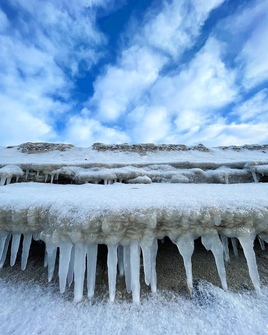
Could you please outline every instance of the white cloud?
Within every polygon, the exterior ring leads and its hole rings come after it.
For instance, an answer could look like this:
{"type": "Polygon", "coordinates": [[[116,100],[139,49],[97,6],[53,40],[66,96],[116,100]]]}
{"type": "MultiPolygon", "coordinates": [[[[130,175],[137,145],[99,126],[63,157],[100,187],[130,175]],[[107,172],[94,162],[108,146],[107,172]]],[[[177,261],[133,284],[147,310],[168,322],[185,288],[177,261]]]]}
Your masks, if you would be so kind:
{"type": "MultiPolygon", "coordinates": [[[[262,24],[257,24],[256,29],[252,32],[251,36],[248,40],[243,49],[238,59],[244,64],[244,84],[246,88],[250,88],[268,79],[268,50],[267,46],[268,26],[268,18],[266,14],[266,21],[262,22],[262,24]]],[[[266,12],[268,12],[268,2],[267,4],[266,12]]]]}
{"type": "Polygon", "coordinates": [[[56,140],[60,137],[53,130],[58,122],[63,123],[67,113],[75,106],[69,93],[74,86],[73,81],[74,76],[78,75],[82,68],[87,69],[98,60],[106,37],[95,27],[95,13],[94,6],[105,6],[106,1],[71,1],[59,0],[55,1],[15,0],[9,4],[13,9],[15,14],[9,18],[0,10],[0,100],[1,108],[0,112],[1,124],[7,126],[0,134],[0,142],[7,144],[21,141],[36,140],[56,140]],[[8,29],[4,29],[9,25],[8,29]]]}
{"type": "Polygon", "coordinates": [[[258,0],[256,1],[246,2],[238,7],[238,10],[218,25],[216,32],[219,38],[223,38],[228,44],[228,53],[236,57],[235,64],[240,70],[241,81],[245,89],[250,89],[256,85],[268,79],[268,50],[267,46],[268,24],[268,19],[267,15],[268,9],[268,4],[267,0],[258,0]]]}
{"type": "MultiPolygon", "coordinates": [[[[232,115],[239,117],[240,121],[242,122],[257,123],[263,123],[268,122],[268,89],[263,89],[254,95],[254,96],[235,107],[232,113],[232,115]]],[[[268,134],[268,130],[267,128],[267,132],[268,134]]]]}
{"type": "Polygon", "coordinates": [[[122,117],[132,108],[139,105],[138,101],[144,99],[148,92],[159,77],[160,70],[171,61],[170,56],[178,58],[186,49],[192,46],[204,22],[212,10],[221,4],[224,0],[212,0],[206,2],[206,6],[202,6],[196,1],[192,1],[191,5],[186,1],[179,2],[177,1],[165,2],[161,10],[149,12],[145,18],[143,27],[137,30],[130,39],[130,45],[125,47],[119,57],[115,66],[108,66],[105,72],[96,81],[94,87],[94,95],[88,104],[95,107],[99,117],[104,121],[116,122],[121,117],[122,117]]]}
{"type": "Polygon", "coordinates": [[[108,127],[103,125],[97,120],[93,118],[87,118],[83,116],[73,116],[68,120],[68,124],[66,128],[65,136],[66,142],[74,143],[79,146],[85,147],[90,145],[95,142],[110,143],[122,143],[129,142],[129,138],[127,134],[119,129],[108,127]]]}
{"type": "Polygon", "coordinates": [[[5,31],[7,29],[9,25],[9,21],[6,15],[1,9],[0,7],[0,33],[5,31]]]}
{"type": "Polygon", "coordinates": [[[235,72],[227,68],[222,60],[222,47],[221,43],[211,37],[207,42],[203,48],[196,54],[195,58],[176,75],[172,77],[162,77],[155,85],[151,93],[151,103],[157,105],[162,104],[169,112],[175,118],[174,122],[178,132],[188,130],[194,127],[198,127],[214,121],[217,117],[216,110],[233,101],[236,97],[238,92],[235,83],[235,72]]]}
{"type": "Polygon", "coordinates": [[[114,121],[120,117],[125,111],[128,105],[139,99],[143,92],[153,84],[158,77],[158,72],[165,60],[162,56],[153,54],[151,50],[144,47],[133,46],[124,51],[118,67],[108,67],[107,71],[103,77],[98,78],[94,86],[95,92],[91,101],[97,108],[98,115],[102,121],[114,121]]]}
{"type": "Polygon", "coordinates": [[[193,45],[195,38],[199,35],[200,29],[212,10],[222,4],[225,0],[208,0],[204,2],[201,2],[197,0],[190,1],[178,1],[164,2],[162,10],[145,25],[144,32],[140,38],[145,38],[146,43],[168,54],[173,58],[177,58],[187,49],[193,45]]]}
{"type": "Polygon", "coordinates": [[[129,114],[127,118],[128,122],[130,128],[129,131],[132,135],[132,140],[135,142],[144,142],[157,143],[162,142],[166,137],[171,129],[170,118],[166,109],[162,106],[155,106],[151,107],[144,105],[146,106],[141,106],[135,109],[129,114]]]}

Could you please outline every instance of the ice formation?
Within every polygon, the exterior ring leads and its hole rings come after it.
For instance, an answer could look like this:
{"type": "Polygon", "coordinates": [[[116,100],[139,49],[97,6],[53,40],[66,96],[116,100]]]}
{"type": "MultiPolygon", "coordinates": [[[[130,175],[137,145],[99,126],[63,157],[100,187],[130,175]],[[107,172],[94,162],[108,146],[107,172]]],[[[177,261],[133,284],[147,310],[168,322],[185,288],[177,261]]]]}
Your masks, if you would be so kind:
{"type": "Polygon", "coordinates": [[[85,281],[89,300],[94,296],[98,250],[98,245],[106,244],[108,252],[107,259],[109,298],[112,303],[115,299],[117,275],[124,276],[127,292],[132,293],[134,303],[140,302],[140,273],[142,264],[145,282],[154,294],[157,289],[157,275],[156,271],[158,240],[168,237],[176,245],[184,261],[188,291],[192,294],[193,288],[192,259],[195,239],[200,238],[205,248],[212,252],[223,290],[228,290],[224,263],[230,261],[229,245],[233,247],[234,255],[238,255],[237,244],[240,243],[247,261],[250,277],[256,290],[260,292],[260,281],[254,251],[254,242],[257,236],[263,249],[268,241],[268,184],[268,146],[225,147],[209,149],[201,145],[194,147],[178,145],[129,145],[107,146],[97,143],[92,148],[84,149],[71,146],[27,143],[18,147],[0,148],[0,176],[1,180],[0,197],[0,267],[4,266],[8,254],[11,267],[15,264],[20,253],[22,271],[26,268],[32,239],[44,241],[46,246],[44,262],[48,272],[48,281],[52,280],[57,267],[61,293],[74,283],[74,302],[83,300],[85,281]]]}

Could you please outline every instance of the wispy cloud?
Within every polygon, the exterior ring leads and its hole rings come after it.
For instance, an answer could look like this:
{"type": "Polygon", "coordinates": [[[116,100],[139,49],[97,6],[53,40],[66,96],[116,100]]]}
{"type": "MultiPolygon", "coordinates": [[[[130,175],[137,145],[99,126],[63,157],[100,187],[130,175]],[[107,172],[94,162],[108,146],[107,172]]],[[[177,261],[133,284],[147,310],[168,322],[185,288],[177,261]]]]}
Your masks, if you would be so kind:
{"type": "Polygon", "coordinates": [[[9,5],[5,13],[0,9],[0,90],[1,118],[6,127],[1,131],[0,139],[3,144],[17,143],[26,140],[57,140],[58,136],[54,128],[58,121],[65,117],[65,113],[74,107],[74,102],[70,96],[70,91],[74,85],[71,79],[79,73],[80,67],[87,70],[97,61],[106,38],[95,27],[95,15],[94,6],[103,5],[104,1],[51,1],[13,0],[9,5]]]}

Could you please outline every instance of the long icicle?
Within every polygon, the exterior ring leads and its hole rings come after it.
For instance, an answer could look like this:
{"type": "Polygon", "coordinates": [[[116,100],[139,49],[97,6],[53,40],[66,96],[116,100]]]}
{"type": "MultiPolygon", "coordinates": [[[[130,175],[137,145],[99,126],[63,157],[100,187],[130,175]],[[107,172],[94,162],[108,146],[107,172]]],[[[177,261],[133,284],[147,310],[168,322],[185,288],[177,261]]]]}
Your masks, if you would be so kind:
{"type": "Polygon", "coordinates": [[[1,232],[0,237],[0,259],[1,261],[2,256],[5,246],[6,240],[8,237],[10,233],[6,232],[1,232]]]}
{"type": "Polygon", "coordinates": [[[8,234],[7,238],[5,240],[3,249],[2,254],[2,256],[0,260],[0,268],[2,268],[5,262],[8,249],[11,237],[11,234],[8,234]]]}
{"type": "Polygon", "coordinates": [[[255,254],[253,249],[254,245],[254,238],[250,232],[248,233],[238,237],[240,243],[243,249],[244,253],[247,263],[249,271],[249,274],[252,281],[254,287],[257,292],[260,292],[260,281],[258,271],[255,254]]]}
{"type": "Polygon", "coordinates": [[[223,247],[219,237],[218,234],[207,234],[209,235],[204,235],[201,237],[203,245],[204,245],[207,250],[211,250],[214,256],[217,268],[221,282],[222,288],[227,291],[227,286],[226,273],[224,264],[223,251],[223,247]]]}
{"type": "Polygon", "coordinates": [[[48,266],[48,280],[49,282],[52,280],[54,272],[55,267],[55,263],[57,254],[57,247],[51,243],[46,243],[47,262],[48,266]]]}
{"type": "Polygon", "coordinates": [[[235,255],[235,257],[238,257],[237,241],[237,239],[235,238],[231,238],[232,248],[233,246],[233,251],[235,255]]]}
{"type": "Polygon", "coordinates": [[[10,265],[13,267],[16,261],[17,255],[19,249],[21,237],[21,234],[19,233],[13,233],[12,235],[11,250],[10,265]]]}
{"type": "Polygon", "coordinates": [[[130,245],[126,245],[128,246],[124,246],[124,251],[123,255],[124,263],[125,277],[126,289],[128,293],[131,293],[131,273],[130,256],[130,245]]]}
{"type": "Polygon", "coordinates": [[[25,270],[27,265],[29,253],[30,248],[32,239],[32,234],[30,233],[28,233],[23,235],[23,244],[22,248],[21,263],[21,269],[24,270],[25,270]]]}
{"type": "Polygon", "coordinates": [[[123,252],[123,247],[122,245],[118,245],[118,261],[119,275],[122,276],[124,275],[124,260],[123,256],[124,250],[123,252]]]}
{"type": "Polygon", "coordinates": [[[194,250],[194,237],[190,234],[186,234],[178,237],[176,241],[176,244],[181,255],[182,255],[185,269],[186,273],[187,282],[187,286],[191,297],[192,295],[193,286],[192,271],[192,260],[191,260],[194,250]]]}
{"type": "Polygon", "coordinates": [[[111,302],[114,302],[115,298],[116,289],[116,285],[117,265],[117,260],[118,262],[117,255],[117,245],[108,245],[108,255],[107,259],[108,273],[109,293],[109,297],[111,302]]]}
{"type": "Polygon", "coordinates": [[[63,242],[59,245],[60,249],[60,253],[59,272],[60,292],[63,293],[65,292],[66,284],[66,280],[68,272],[71,254],[71,250],[73,246],[72,243],[68,242],[63,242]]]}
{"type": "Polygon", "coordinates": [[[156,260],[158,248],[158,241],[159,240],[155,239],[154,240],[151,247],[151,289],[152,293],[156,293],[157,287],[157,282],[156,265],[156,260]]]}
{"type": "Polygon", "coordinates": [[[75,253],[75,248],[72,248],[70,261],[67,277],[67,282],[69,287],[71,286],[74,278],[74,269],[75,253]]]}
{"type": "Polygon", "coordinates": [[[143,259],[144,275],[146,285],[150,285],[151,284],[152,266],[151,248],[151,246],[146,245],[142,245],[141,247],[143,259]]]}
{"type": "Polygon", "coordinates": [[[229,240],[227,236],[223,235],[220,235],[223,247],[224,257],[225,262],[229,263],[230,261],[229,244],[229,240]]]}
{"type": "Polygon", "coordinates": [[[86,258],[86,245],[83,243],[78,243],[74,245],[74,297],[74,302],[77,303],[81,301],[83,297],[84,280],[85,276],[86,258]]]}
{"type": "Polygon", "coordinates": [[[87,246],[87,284],[88,298],[91,299],[94,295],[95,285],[96,277],[96,273],[97,257],[98,245],[95,243],[87,246]]]}
{"type": "Polygon", "coordinates": [[[131,286],[133,302],[137,304],[141,303],[140,302],[140,247],[136,241],[132,241],[130,245],[130,255],[131,275],[131,286]]]}

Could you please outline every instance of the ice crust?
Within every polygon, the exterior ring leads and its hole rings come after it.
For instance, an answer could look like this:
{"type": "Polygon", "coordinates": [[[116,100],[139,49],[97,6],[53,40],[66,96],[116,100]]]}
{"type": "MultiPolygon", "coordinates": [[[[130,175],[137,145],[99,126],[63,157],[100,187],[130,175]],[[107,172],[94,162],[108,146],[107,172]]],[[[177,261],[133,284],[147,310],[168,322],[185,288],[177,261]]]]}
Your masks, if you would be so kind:
{"type": "Polygon", "coordinates": [[[17,148],[0,148],[0,214],[0,267],[4,266],[7,255],[12,267],[21,254],[21,269],[26,269],[32,239],[44,241],[46,246],[44,262],[48,272],[48,281],[52,280],[57,262],[60,292],[74,284],[74,302],[80,302],[83,297],[85,280],[89,300],[94,296],[98,250],[98,245],[105,244],[108,250],[107,261],[109,292],[109,299],[112,303],[116,297],[117,275],[124,276],[127,292],[131,293],[135,304],[140,304],[140,272],[143,267],[145,284],[149,285],[153,294],[157,289],[157,275],[156,271],[158,240],[169,237],[183,257],[187,286],[191,296],[193,291],[192,256],[194,252],[194,241],[200,237],[205,248],[213,254],[223,290],[228,288],[224,263],[230,261],[230,245],[237,257],[239,242],[247,261],[250,277],[256,290],[260,293],[260,281],[254,251],[254,242],[257,237],[263,249],[268,241],[268,187],[260,181],[267,181],[268,171],[267,146],[228,147],[208,149],[202,146],[193,147],[177,146],[156,147],[152,145],[130,146],[122,145],[128,149],[120,152],[120,146],[108,147],[98,144],[95,149],[59,145],[50,151],[50,144],[28,144],[17,148]]]}

